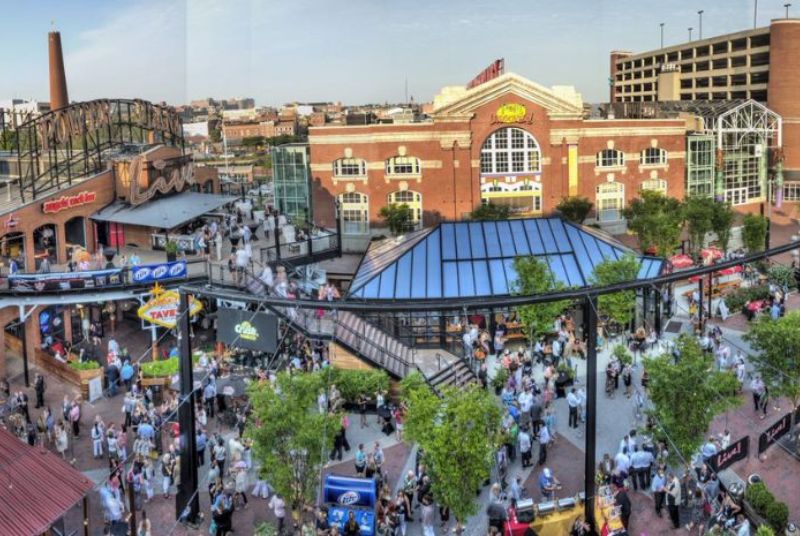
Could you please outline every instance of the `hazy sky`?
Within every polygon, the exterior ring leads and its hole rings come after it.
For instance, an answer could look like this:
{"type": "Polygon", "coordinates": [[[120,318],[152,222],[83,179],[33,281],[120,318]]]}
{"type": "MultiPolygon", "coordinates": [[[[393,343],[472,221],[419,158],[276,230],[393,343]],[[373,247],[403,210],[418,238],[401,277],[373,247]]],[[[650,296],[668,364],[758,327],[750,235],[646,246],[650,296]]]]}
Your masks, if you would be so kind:
{"type": "MultiPolygon", "coordinates": [[[[410,94],[418,101],[430,101],[442,86],[464,84],[495,58],[505,57],[507,69],[545,85],[575,85],[587,102],[607,99],[608,54],[611,49],[642,51],[659,48],[659,22],[665,22],[665,45],[687,41],[689,25],[697,38],[697,9],[704,9],[703,34],[707,37],[753,27],[753,0],[209,0],[0,0],[3,30],[0,34],[0,98],[20,97],[47,100],[47,35],[53,21],[62,34],[69,93],[72,101],[104,97],[137,97],[179,105],[194,98],[253,96],[259,105],[278,104],[295,100],[337,100],[347,103],[402,101],[406,77],[410,94]]],[[[784,0],[759,0],[758,26],[784,15],[784,0]]]]}

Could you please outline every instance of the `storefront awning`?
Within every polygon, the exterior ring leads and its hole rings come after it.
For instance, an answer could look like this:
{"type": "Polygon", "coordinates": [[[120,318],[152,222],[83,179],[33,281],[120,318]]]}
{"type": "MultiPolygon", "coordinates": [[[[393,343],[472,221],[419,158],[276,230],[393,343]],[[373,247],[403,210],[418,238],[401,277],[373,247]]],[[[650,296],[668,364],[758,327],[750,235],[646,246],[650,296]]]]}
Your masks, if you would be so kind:
{"type": "Polygon", "coordinates": [[[170,230],[192,221],[202,215],[215,210],[224,205],[237,201],[236,197],[223,195],[192,192],[181,193],[156,199],[135,207],[120,201],[115,202],[91,216],[94,221],[134,225],[170,230]]]}

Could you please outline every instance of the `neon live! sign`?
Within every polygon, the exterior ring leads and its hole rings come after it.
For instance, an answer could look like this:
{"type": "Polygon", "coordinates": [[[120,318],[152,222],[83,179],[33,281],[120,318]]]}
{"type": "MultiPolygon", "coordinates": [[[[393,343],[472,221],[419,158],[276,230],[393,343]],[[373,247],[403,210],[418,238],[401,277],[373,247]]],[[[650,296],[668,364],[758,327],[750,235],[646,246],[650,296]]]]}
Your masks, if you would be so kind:
{"type": "Polygon", "coordinates": [[[94,202],[96,199],[96,192],[90,191],[84,191],[77,194],[64,196],[44,202],[42,208],[43,212],[47,214],[52,214],[94,202]]]}

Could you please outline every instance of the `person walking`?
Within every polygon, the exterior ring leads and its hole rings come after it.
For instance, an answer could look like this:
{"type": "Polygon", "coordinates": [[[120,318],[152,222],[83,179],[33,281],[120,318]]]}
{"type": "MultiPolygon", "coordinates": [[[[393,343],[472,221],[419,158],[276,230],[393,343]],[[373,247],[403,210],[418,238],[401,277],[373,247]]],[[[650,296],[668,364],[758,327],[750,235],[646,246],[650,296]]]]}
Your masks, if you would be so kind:
{"type": "Polygon", "coordinates": [[[532,451],[532,440],[527,428],[522,428],[519,433],[518,437],[522,468],[526,468],[531,465],[532,451]]]}
{"type": "Polygon", "coordinates": [[[169,494],[170,489],[175,472],[176,464],[176,458],[174,452],[174,446],[170,445],[169,451],[165,453],[162,459],[162,485],[163,495],[165,499],[169,499],[170,495],[169,494]]]}
{"type": "Polygon", "coordinates": [[[283,534],[286,514],[286,507],[284,499],[280,497],[276,492],[271,498],[268,506],[272,509],[278,524],[277,531],[279,536],[283,534]]]}
{"type": "Polygon", "coordinates": [[[620,519],[626,531],[628,531],[630,517],[631,515],[631,502],[624,487],[619,486],[615,486],[614,497],[615,505],[620,509],[620,519]]]}
{"type": "Polygon", "coordinates": [[[658,517],[662,517],[662,511],[665,500],[667,480],[665,476],[663,467],[659,467],[652,479],[651,488],[650,488],[653,493],[655,504],[655,512],[658,517]]]}
{"type": "Polygon", "coordinates": [[[569,427],[574,428],[578,428],[578,412],[580,404],[580,398],[578,397],[576,388],[573,387],[567,395],[567,401],[569,409],[569,416],[568,423],[569,427]]]}
{"type": "Polygon", "coordinates": [[[45,381],[42,374],[37,373],[36,376],[34,388],[36,396],[36,403],[35,408],[38,409],[44,406],[45,381]]]}
{"type": "Polygon", "coordinates": [[[538,436],[539,446],[539,450],[538,465],[542,465],[546,462],[547,456],[547,446],[551,439],[551,437],[547,426],[541,426],[538,436]]]}
{"type": "Polygon", "coordinates": [[[681,485],[677,476],[673,473],[669,473],[666,486],[666,496],[669,515],[674,528],[676,529],[680,528],[679,507],[681,503],[681,485]]]}

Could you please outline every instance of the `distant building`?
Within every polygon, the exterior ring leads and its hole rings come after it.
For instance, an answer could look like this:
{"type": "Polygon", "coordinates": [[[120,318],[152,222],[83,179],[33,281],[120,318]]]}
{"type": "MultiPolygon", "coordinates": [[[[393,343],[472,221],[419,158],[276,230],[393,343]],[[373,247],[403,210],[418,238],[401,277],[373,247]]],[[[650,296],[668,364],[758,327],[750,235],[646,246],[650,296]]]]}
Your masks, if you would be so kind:
{"type": "Polygon", "coordinates": [[[49,103],[45,103],[34,100],[28,101],[21,99],[6,99],[0,101],[0,129],[5,128],[14,128],[18,125],[35,118],[46,112],[50,111],[49,103]]]}
{"type": "Polygon", "coordinates": [[[184,137],[188,138],[191,137],[199,137],[208,138],[209,134],[209,121],[200,121],[202,122],[182,123],[183,133],[184,137]]]}
{"type": "Polygon", "coordinates": [[[273,147],[271,154],[275,204],[282,213],[287,214],[295,223],[313,221],[313,216],[311,210],[309,152],[308,144],[287,144],[273,147]]]}

